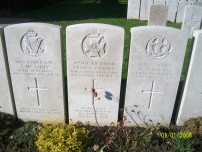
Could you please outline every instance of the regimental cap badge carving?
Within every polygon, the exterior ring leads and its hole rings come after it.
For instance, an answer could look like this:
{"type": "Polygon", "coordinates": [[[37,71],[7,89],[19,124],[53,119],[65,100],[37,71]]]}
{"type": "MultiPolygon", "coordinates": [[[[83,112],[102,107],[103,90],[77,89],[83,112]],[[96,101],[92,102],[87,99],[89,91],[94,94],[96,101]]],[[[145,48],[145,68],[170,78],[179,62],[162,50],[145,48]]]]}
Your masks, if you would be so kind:
{"type": "Polygon", "coordinates": [[[37,33],[31,28],[27,30],[26,35],[29,37],[37,37],[37,33]]]}
{"type": "Polygon", "coordinates": [[[88,35],[84,37],[82,44],[82,49],[85,55],[91,58],[96,59],[102,58],[107,52],[108,50],[108,43],[106,39],[103,35],[99,34],[97,34],[93,32],[93,33],[88,35]]]}
{"type": "Polygon", "coordinates": [[[35,57],[42,55],[45,51],[45,44],[44,39],[39,36],[38,35],[34,29],[33,28],[29,28],[26,32],[21,39],[21,48],[24,53],[30,56],[35,57]]]}
{"type": "Polygon", "coordinates": [[[146,54],[152,57],[152,58],[159,59],[163,58],[169,55],[170,55],[172,48],[170,41],[165,37],[159,36],[155,36],[149,40],[146,47],[146,54]]]}

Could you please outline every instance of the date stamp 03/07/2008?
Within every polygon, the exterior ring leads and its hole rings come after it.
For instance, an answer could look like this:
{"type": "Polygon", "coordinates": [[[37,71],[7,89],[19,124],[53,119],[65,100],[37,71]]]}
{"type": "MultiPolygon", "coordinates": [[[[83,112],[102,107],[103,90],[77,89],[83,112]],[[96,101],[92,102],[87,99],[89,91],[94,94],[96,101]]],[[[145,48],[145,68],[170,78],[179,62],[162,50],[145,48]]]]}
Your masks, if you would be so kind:
{"type": "Polygon", "coordinates": [[[191,138],[192,137],[192,133],[190,132],[177,132],[179,133],[171,132],[167,133],[161,132],[160,135],[161,138],[170,138],[168,137],[173,138],[191,138]]]}

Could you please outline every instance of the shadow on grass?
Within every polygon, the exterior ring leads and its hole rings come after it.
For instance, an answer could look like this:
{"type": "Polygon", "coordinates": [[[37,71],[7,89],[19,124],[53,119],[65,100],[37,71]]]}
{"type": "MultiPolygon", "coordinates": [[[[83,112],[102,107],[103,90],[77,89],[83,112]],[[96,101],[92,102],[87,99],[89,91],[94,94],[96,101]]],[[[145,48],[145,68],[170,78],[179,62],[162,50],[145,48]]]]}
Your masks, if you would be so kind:
{"type": "Polygon", "coordinates": [[[35,20],[36,21],[50,22],[57,21],[65,21],[84,20],[91,19],[110,18],[126,18],[127,12],[127,4],[109,3],[89,4],[68,4],[64,2],[62,2],[55,5],[50,6],[40,9],[38,9],[34,11],[23,13],[16,15],[15,17],[31,18],[35,20]]]}

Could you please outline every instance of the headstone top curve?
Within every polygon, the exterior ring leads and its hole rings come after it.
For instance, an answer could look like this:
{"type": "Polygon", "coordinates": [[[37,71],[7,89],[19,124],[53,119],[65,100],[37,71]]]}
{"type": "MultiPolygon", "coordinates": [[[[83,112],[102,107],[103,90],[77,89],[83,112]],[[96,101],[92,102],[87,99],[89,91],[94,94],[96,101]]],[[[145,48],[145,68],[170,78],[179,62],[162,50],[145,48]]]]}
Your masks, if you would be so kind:
{"type": "Polygon", "coordinates": [[[13,24],[5,27],[5,29],[14,28],[20,26],[30,26],[28,25],[35,26],[48,26],[54,28],[61,28],[61,26],[56,25],[47,23],[33,22],[28,22],[30,23],[25,23],[13,24]]]}
{"type": "Polygon", "coordinates": [[[80,27],[80,26],[84,27],[87,26],[85,27],[94,26],[98,26],[99,25],[100,26],[110,28],[108,27],[112,28],[116,28],[121,30],[125,30],[123,29],[125,28],[113,25],[106,24],[100,23],[83,23],[81,24],[76,24],[67,26],[66,29],[67,30],[71,28],[80,27]]]}

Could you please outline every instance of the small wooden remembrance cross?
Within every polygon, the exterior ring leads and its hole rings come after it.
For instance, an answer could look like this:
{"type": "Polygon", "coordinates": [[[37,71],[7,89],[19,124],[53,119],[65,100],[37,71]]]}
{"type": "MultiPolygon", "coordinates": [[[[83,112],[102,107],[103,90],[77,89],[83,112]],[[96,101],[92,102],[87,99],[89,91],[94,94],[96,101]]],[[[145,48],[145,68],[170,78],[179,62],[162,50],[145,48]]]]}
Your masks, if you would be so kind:
{"type": "Polygon", "coordinates": [[[43,87],[42,89],[42,87],[38,87],[38,80],[39,79],[35,78],[36,88],[32,87],[28,87],[28,90],[36,90],[38,102],[38,106],[40,106],[40,101],[39,94],[39,90],[47,90],[47,87],[43,87]]]}

